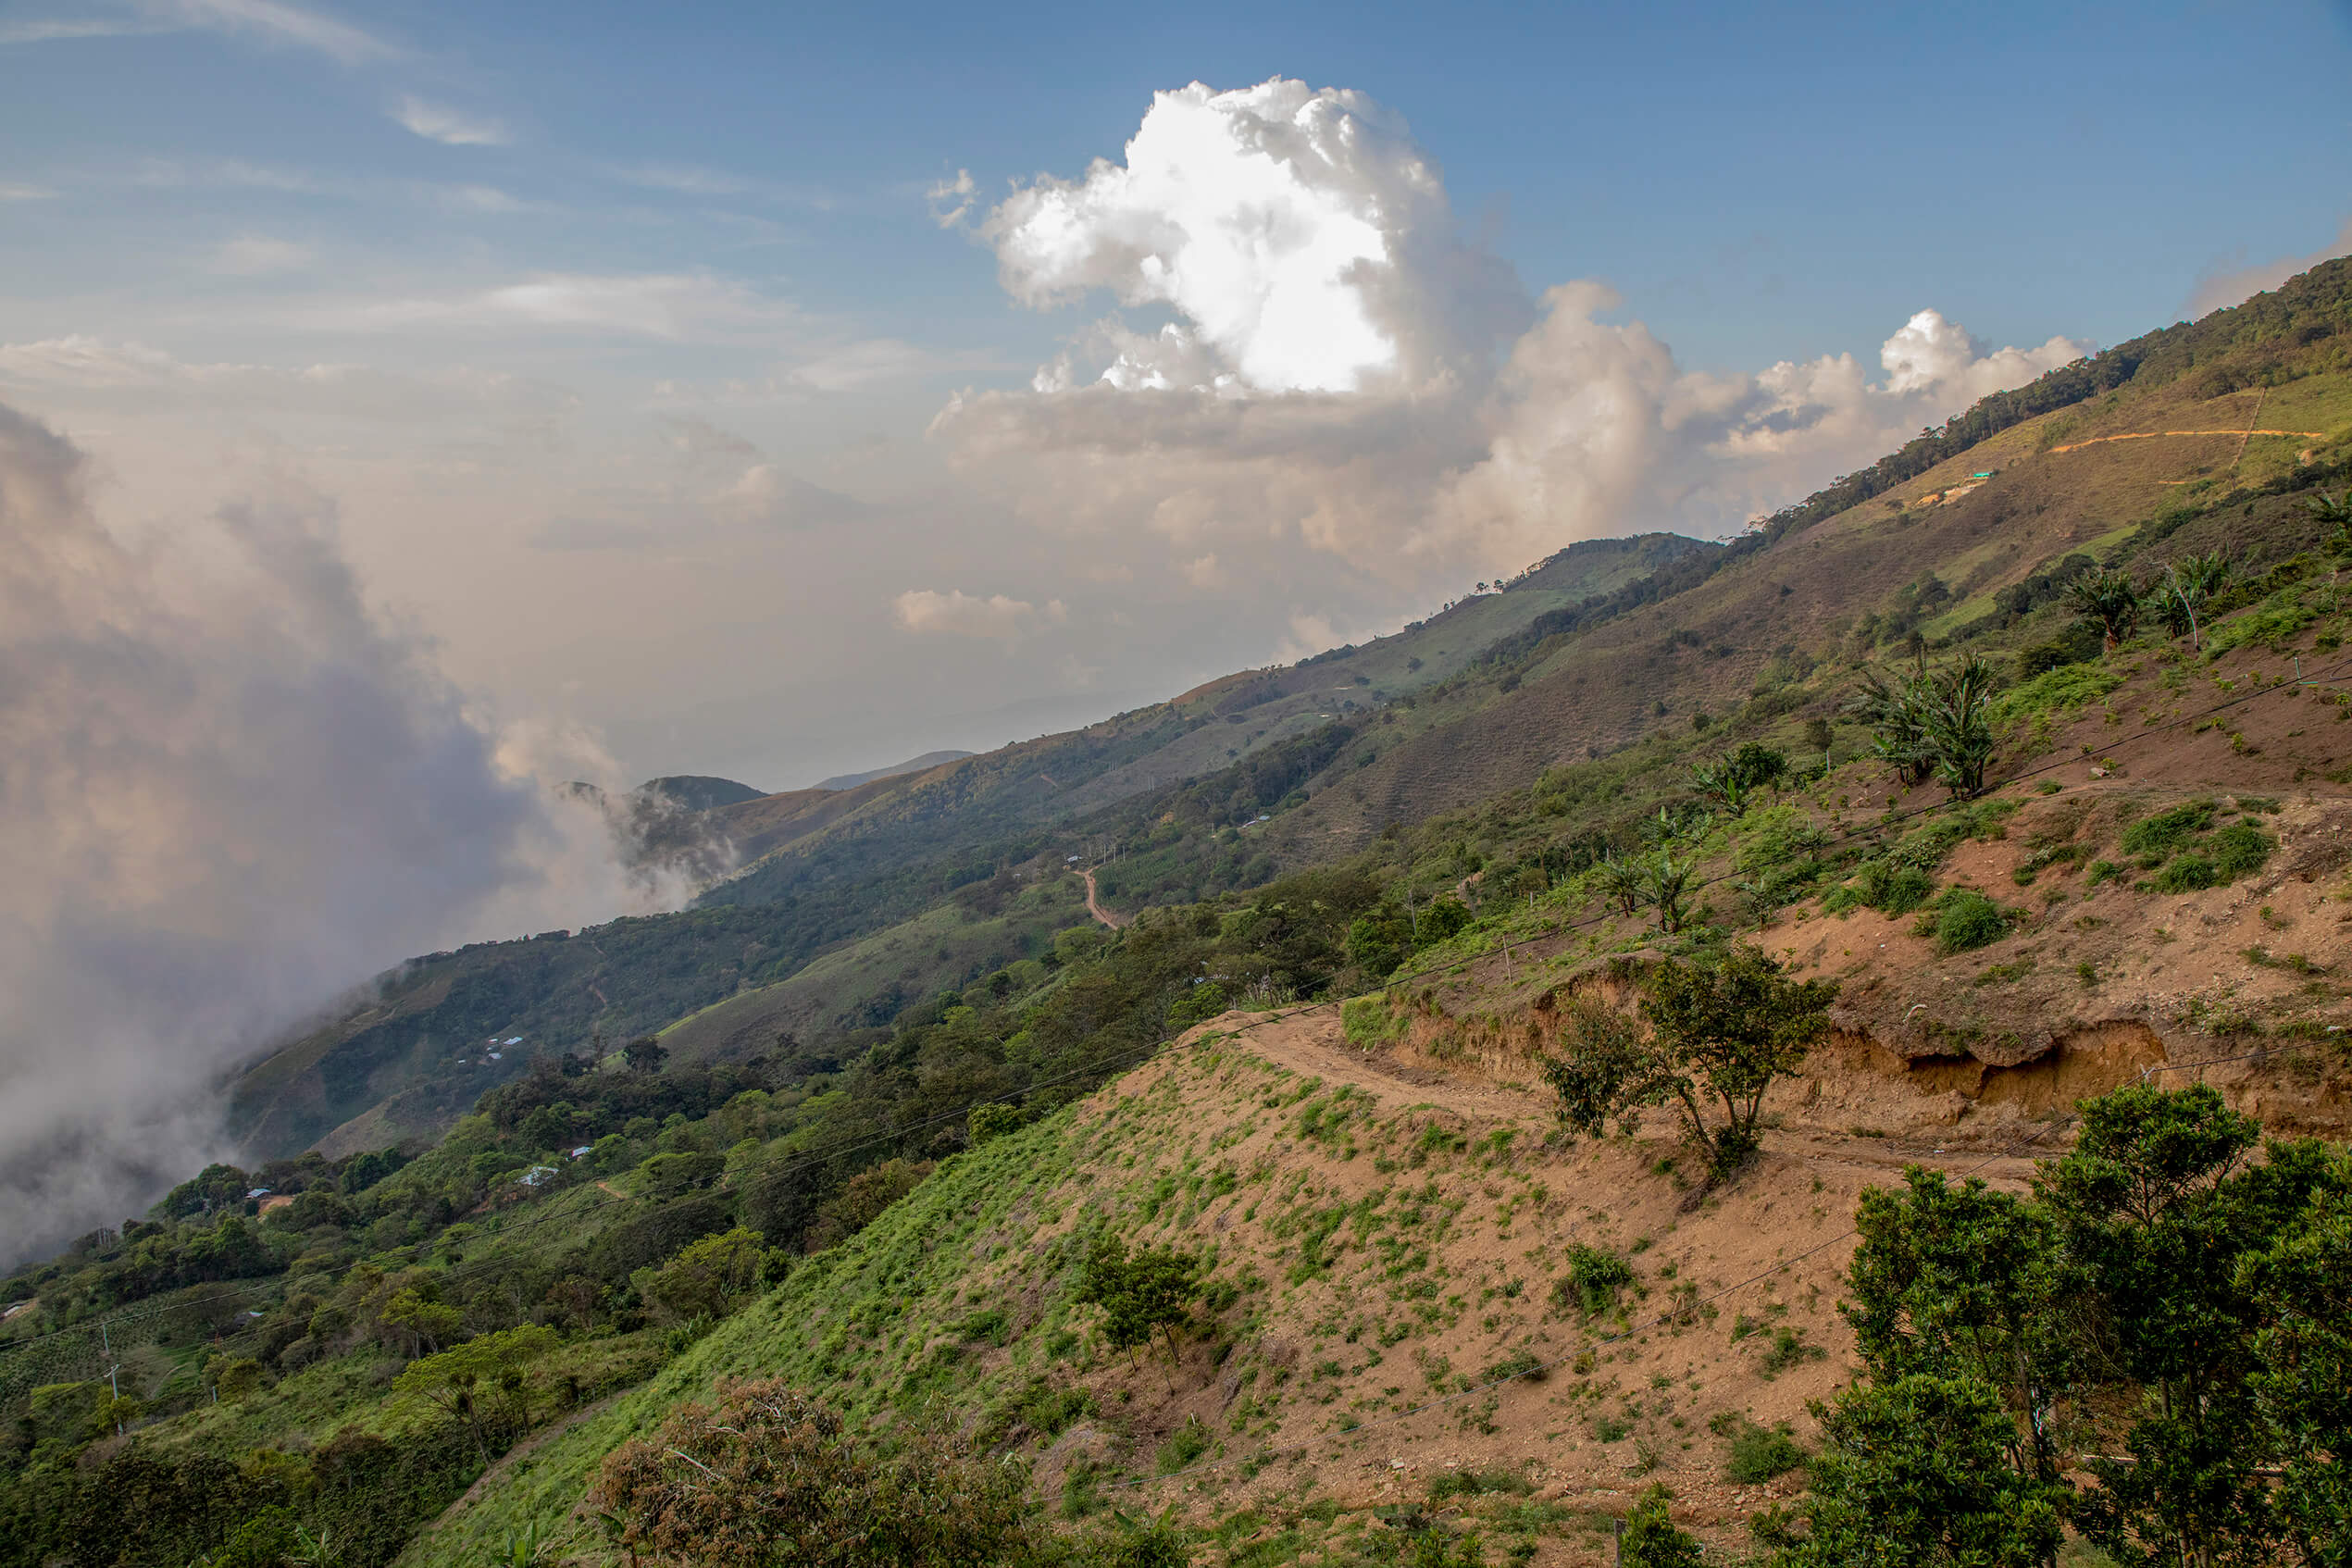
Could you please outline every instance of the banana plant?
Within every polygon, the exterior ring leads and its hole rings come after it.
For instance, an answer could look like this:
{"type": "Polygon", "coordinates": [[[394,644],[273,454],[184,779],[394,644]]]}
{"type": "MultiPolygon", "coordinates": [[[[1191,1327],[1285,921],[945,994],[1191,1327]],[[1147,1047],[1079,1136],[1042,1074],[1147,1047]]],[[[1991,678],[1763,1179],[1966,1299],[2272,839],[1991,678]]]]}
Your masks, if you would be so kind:
{"type": "Polygon", "coordinates": [[[2142,604],[2140,592],[2126,573],[2101,568],[2083,573],[2067,586],[2063,602],[2082,618],[2097,623],[2103,631],[2105,652],[2113,653],[2135,627],[2142,604]]]}

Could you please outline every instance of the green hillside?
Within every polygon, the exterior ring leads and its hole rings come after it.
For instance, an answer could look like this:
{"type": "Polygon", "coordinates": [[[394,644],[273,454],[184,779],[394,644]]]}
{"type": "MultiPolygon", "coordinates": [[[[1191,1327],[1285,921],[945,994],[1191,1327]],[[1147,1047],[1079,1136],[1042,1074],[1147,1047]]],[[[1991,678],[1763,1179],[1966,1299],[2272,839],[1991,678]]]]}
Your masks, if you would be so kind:
{"type": "Polygon", "coordinates": [[[2240,308],[2150,335],[1985,404],[1721,549],[1661,537],[1583,546],[1392,639],[1220,681],[1083,731],[843,790],[739,803],[773,847],[694,911],[419,959],[369,1004],[253,1069],[236,1104],[272,1157],[197,1174],[154,1210],[0,1286],[0,1562],[233,1567],[383,1563],[625,1562],[654,1475],[680,1508],[754,1440],[691,1414],[743,1377],[821,1401],[843,1425],[799,1450],[860,1476],[839,1508],[977,1520],[1007,1496],[1032,1534],[1005,1562],[1587,1563],[1653,1549],[1803,1564],[1960,1560],[1905,1522],[1963,1521],[1985,1561],[2332,1562],[2344,1492],[2343,1306],[2352,1296],[2352,984],[2341,968],[2352,890],[2351,262],[2334,262],[2240,308]],[[1783,1021],[1770,1069],[1698,1067],[1760,1017],[1783,1021]],[[1710,1013],[1699,989],[1770,976],[1710,1013]],[[1089,917],[1074,853],[1116,924],[1089,917]]]}

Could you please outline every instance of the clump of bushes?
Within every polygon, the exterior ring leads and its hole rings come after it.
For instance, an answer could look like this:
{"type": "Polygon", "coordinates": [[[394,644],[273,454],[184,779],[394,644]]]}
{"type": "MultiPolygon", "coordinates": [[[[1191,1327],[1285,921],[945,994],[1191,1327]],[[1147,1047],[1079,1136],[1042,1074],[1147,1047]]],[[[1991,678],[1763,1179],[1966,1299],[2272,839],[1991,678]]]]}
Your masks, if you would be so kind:
{"type": "Polygon", "coordinates": [[[2223,886],[2261,870],[2276,843],[2249,819],[2215,828],[2216,806],[2211,799],[2199,799],[2147,817],[2129,828],[2122,837],[2122,851],[2134,856],[2139,868],[2158,873],[2146,886],[2159,893],[2174,894],[2223,886]]]}
{"type": "Polygon", "coordinates": [[[1948,890],[1921,920],[1921,934],[1933,936],[1938,953],[1948,955],[1986,946],[2009,934],[2010,915],[1997,902],[1981,893],[1965,888],[1948,890]]]}
{"type": "Polygon", "coordinates": [[[1630,1265],[1612,1253],[1579,1243],[1568,1248],[1570,1273],[1554,1286],[1553,1305],[1563,1312],[1573,1305],[1582,1318],[1589,1320],[1615,1309],[1623,1291],[1636,1284],[1636,1276],[1630,1265]]]}
{"type": "Polygon", "coordinates": [[[1769,1428],[1735,1412],[1724,1412],[1711,1423],[1711,1430],[1729,1440],[1725,1460],[1725,1474],[1738,1485],[1759,1485],[1807,1464],[1810,1455],[1795,1439],[1786,1423],[1769,1428]]]}

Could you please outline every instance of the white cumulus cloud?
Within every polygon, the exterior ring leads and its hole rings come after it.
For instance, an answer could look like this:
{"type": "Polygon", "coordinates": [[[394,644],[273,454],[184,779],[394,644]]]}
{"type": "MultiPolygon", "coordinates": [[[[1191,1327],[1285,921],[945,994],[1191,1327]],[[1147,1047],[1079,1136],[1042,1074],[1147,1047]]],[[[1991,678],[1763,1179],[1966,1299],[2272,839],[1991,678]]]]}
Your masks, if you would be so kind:
{"type": "Polygon", "coordinates": [[[1390,590],[1515,568],[1578,539],[1661,528],[1718,534],[1884,451],[1993,390],[2020,384],[2086,351],[2062,337],[2030,349],[1991,348],[1935,310],[1921,310],[1886,338],[1875,378],[1850,355],[1781,363],[1744,375],[1692,371],[1601,282],[1572,281],[1532,299],[1505,265],[1459,235],[1438,168],[1400,119],[1361,93],[1278,80],[1233,93],[1195,85],[1155,96],[1120,163],[1099,159],[1078,179],[1042,177],[1017,190],[979,225],[1013,298],[1040,307],[1078,304],[1098,292],[1169,317],[1149,330],[1114,315],[1080,329],[1026,389],[954,397],[931,426],[951,459],[1039,526],[1164,548],[1164,569],[1198,581],[1204,555],[1331,595],[1376,579],[1390,590]]]}
{"type": "Polygon", "coordinates": [[[1126,305],[1171,305],[1184,319],[1159,333],[1121,338],[1103,377],[1123,389],[1213,385],[1250,392],[1352,392],[1371,384],[1425,378],[1462,353],[1477,352],[1514,303],[1507,268],[1459,243],[1440,175],[1400,118],[1362,94],[1278,79],[1244,90],[1220,93],[1200,83],[1157,94],[1120,164],[1098,159],[1080,180],[1042,177],[996,207],[980,230],[995,248],[1004,286],[1014,297],[1036,306],[1064,303],[1103,290],[1126,305]]]}
{"type": "Polygon", "coordinates": [[[977,639],[1009,641],[1065,618],[1065,608],[1059,600],[1049,601],[1043,607],[1002,594],[977,596],[960,591],[911,590],[899,594],[893,602],[894,618],[907,630],[920,634],[952,635],[977,639]]]}

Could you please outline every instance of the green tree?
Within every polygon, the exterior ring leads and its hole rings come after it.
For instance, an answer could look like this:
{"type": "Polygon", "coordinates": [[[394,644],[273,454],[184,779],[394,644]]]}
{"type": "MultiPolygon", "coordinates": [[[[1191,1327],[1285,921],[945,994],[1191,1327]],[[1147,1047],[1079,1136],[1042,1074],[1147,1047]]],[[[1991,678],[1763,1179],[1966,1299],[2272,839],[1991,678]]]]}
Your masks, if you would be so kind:
{"type": "Polygon", "coordinates": [[[463,1324],[460,1310],[413,1286],[393,1292],[380,1312],[380,1322],[404,1342],[405,1352],[411,1359],[432,1352],[455,1338],[463,1324]]]}
{"type": "Polygon", "coordinates": [[[1132,1351],[1148,1342],[1155,1331],[1164,1335],[1174,1362],[1181,1357],[1176,1332],[1189,1321],[1193,1303],[1201,1292],[1201,1269],[1196,1257],[1169,1249],[1151,1248],[1130,1253],[1123,1239],[1107,1232],[1098,1235],[1086,1256],[1073,1300],[1102,1310],[1104,1337],[1114,1348],[1132,1351]]]}
{"type": "Polygon", "coordinates": [[[628,1068],[635,1073],[659,1073],[670,1053],[654,1037],[645,1036],[633,1040],[624,1047],[622,1054],[628,1068]]]}
{"type": "Polygon", "coordinates": [[[2235,1283],[2251,1300],[2263,1325],[2255,1338],[2254,1397],[2271,1450],[2284,1461],[2273,1497],[2282,1534],[2306,1568],[2348,1568],[2352,1561],[2352,1157],[2339,1152],[2326,1187],[2271,1247],[2243,1259],[2235,1283]]]}
{"type": "Polygon", "coordinates": [[[2054,1562],[2069,1494],[2061,1481],[2020,1473],[2007,1462],[2015,1428],[1997,1394],[1973,1378],[1948,1379],[1923,1373],[1852,1388],[1819,1412],[1824,1441],[1811,1465],[1811,1495],[1800,1511],[1806,1529],[1777,1559],[1786,1568],[2033,1568],[2054,1562]]]}
{"type": "Polygon", "coordinates": [[[1618,1544],[1618,1561],[1622,1568],[1702,1568],[1704,1561],[1697,1538],[1672,1524],[1668,1507],[1669,1495],[1663,1486],[1652,1486],[1642,1494],[1624,1520],[1618,1544]]]}
{"type": "Polygon", "coordinates": [[[2142,606],[2141,595],[2126,573],[2101,567],[2081,574],[2067,584],[2061,601],[2080,618],[2100,627],[2106,653],[2113,653],[2135,627],[2142,606]]]}
{"type": "Polygon", "coordinates": [[[1562,1123],[1587,1137],[1600,1138],[1612,1118],[1628,1133],[1637,1126],[1638,1107],[1633,1086],[1646,1069],[1646,1041],[1638,1021],[1594,998],[1576,994],[1562,1001],[1560,1034],[1562,1052],[1544,1058],[1540,1069],[1557,1097],[1557,1113],[1562,1123]]]}
{"type": "Polygon", "coordinates": [[[2325,541],[2329,547],[2339,555],[2352,554],[2352,491],[2346,491],[2332,496],[2323,492],[2308,499],[2307,505],[2315,522],[2323,529],[2333,528],[2334,532],[2325,541]]]}
{"type": "Polygon", "coordinates": [[[1000,1101],[989,1101],[975,1107],[967,1115],[967,1139],[969,1146],[976,1148],[1019,1128],[1023,1122],[1023,1113],[1017,1105],[1000,1101]]]}
{"type": "Polygon", "coordinates": [[[641,1298],[662,1323],[687,1322],[703,1314],[715,1319],[726,1316],[756,1293],[762,1285],[766,1250],[758,1231],[740,1226],[691,1242],[659,1267],[641,1270],[634,1279],[641,1298]]]}
{"type": "Polygon", "coordinates": [[[1669,851],[1661,851],[1649,862],[1646,870],[1646,898],[1658,911],[1659,929],[1667,935],[1679,932],[1688,916],[1685,905],[1697,868],[1696,855],[1686,855],[1678,861],[1669,851]]]}
{"type": "Polygon", "coordinates": [[[396,1394],[422,1399],[453,1419],[472,1437],[482,1463],[490,1462],[492,1434],[529,1425],[523,1389],[523,1374],[529,1363],[553,1350],[561,1342],[554,1331],[541,1325],[526,1325],[475,1338],[410,1363],[394,1382],[396,1394]]]}
{"type": "Polygon", "coordinates": [[[1702,1146],[1711,1176],[1728,1176],[1755,1150],[1761,1099],[1773,1082],[1798,1070],[1807,1052],[1827,1031],[1827,1012],[1838,990],[1835,982],[1790,980],[1779,962],[1753,947],[1736,946],[1716,962],[1702,964],[1669,960],[1649,973],[1639,1009],[1646,1037],[1598,1004],[1574,1004],[1562,1039],[1565,1053],[1544,1065],[1563,1122],[1589,1135],[1598,1135],[1611,1119],[1630,1131],[1640,1109],[1672,1101],[1681,1112],[1688,1136],[1702,1146]]]}
{"type": "Polygon", "coordinates": [[[2188,635],[2201,647],[2200,612],[2224,589],[2231,571],[2229,559],[2220,549],[2203,554],[2192,554],[2167,565],[2162,575],[2150,590],[2149,602],[2172,636],[2188,635]]]}
{"type": "Polygon", "coordinates": [[[1810,1048],[1828,1031],[1827,1013],[1839,989],[1835,982],[1789,980],[1782,964],[1757,949],[1741,944],[1711,965],[1669,960],[1649,976],[1639,1010],[1651,1033],[1647,1071],[1632,1079],[1628,1087],[1655,1102],[1671,1098],[1680,1108],[1691,1137],[1704,1147],[1710,1173],[1722,1177],[1741,1164],[1758,1145],[1757,1126],[1762,1098],[1773,1082],[1798,1070],[1810,1048]]]}
{"type": "Polygon", "coordinates": [[[1865,671],[1859,691],[1842,706],[1844,716],[1868,727],[1873,734],[1873,754],[1890,767],[1906,789],[1924,782],[1935,771],[1935,759],[1927,741],[1924,696],[1925,683],[1923,663],[1912,675],[1887,677],[1875,670],[1865,671]]]}
{"type": "Polygon", "coordinates": [[[2264,1166],[2240,1170],[2260,1130],[2206,1085],[2172,1093],[2140,1084],[2084,1103],[2077,1146],[2037,1177],[2036,1193],[2055,1217],[2083,1282],[2079,1330],[2113,1380],[2140,1391],[2118,1456],[2094,1458],[2086,1466],[2100,1484],[2083,1497],[2079,1517],[2085,1535],[2124,1563],[2206,1567],[2271,1561],[2270,1499],[2259,1471],[2265,1450],[2251,1383],[2255,1323],[2235,1279],[2240,1254],[2266,1247],[2304,1201],[2320,1171],[2312,1149],[2273,1144],[2264,1166]]]}
{"type": "Polygon", "coordinates": [[[1955,1188],[1942,1173],[1913,1167],[1906,1173],[1907,1191],[1865,1190],[1856,1213],[1858,1242],[1848,1271],[1848,1298],[1843,1308],[1871,1375],[1884,1383],[1916,1375],[1972,1380],[2001,1394],[2014,1426],[2005,1447],[2005,1462],[2019,1474],[2054,1482],[2062,1468],[2050,1414],[2073,1378],[2065,1310],[2075,1284],[2060,1258],[2055,1227],[2040,1209],[1972,1177],[1955,1188]]]}
{"type": "Polygon", "coordinates": [[[1624,856],[1613,848],[1604,852],[1597,865],[1597,876],[1604,896],[1617,904],[1622,914],[1631,916],[1640,905],[1645,896],[1646,865],[1643,861],[1624,856]]]}
{"type": "Polygon", "coordinates": [[[1989,663],[1972,652],[1951,666],[1929,678],[1922,708],[1923,742],[1933,762],[1935,775],[1955,799],[1972,799],[1983,792],[1985,775],[1997,744],[1989,716],[1995,673],[1989,663]]]}

